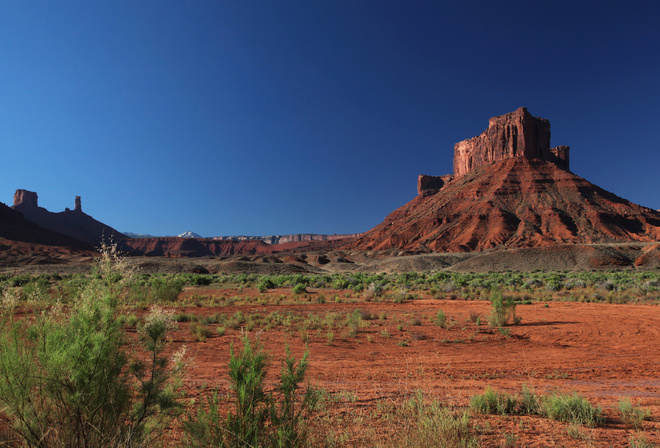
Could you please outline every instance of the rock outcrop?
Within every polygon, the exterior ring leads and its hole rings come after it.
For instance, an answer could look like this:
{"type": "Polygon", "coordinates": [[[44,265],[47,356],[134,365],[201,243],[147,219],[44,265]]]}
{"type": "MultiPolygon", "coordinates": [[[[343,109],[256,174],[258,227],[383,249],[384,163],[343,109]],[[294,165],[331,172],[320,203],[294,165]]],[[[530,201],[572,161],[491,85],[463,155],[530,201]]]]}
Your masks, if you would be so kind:
{"type": "Polygon", "coordinates": [[[96,220],[82,211],[80,196],[75,197],[74,210],[67,209],[63,212],[55,213],[39,206],[37,193],[20,189],[15,192],[13,209],[21,214],[28,220],[42,227],[93,245],[97,245],[104,239],[109,242],[126,237],[113,228],[96,220]]]}
{"type": "Polygon", "coordinates": [[[18,206],[33,207],[38,207],[38,197],[37,193],[22,189],[17,189],[14,195],[14,200],[13,205],[14,207],[18,206]]]}
{"type": "Polygon", "coordinates": [[[145,238],[123,239],[119,241],[120,250],[136,255],[178,257],[194,257],[242,255],[269,254],[274,252],[273,247],[261,241],[221,241],[203,238],[161,237],[145,238]]]}
{"type": "MultiPolygon", "coordinates": [[[[66,235],[42,227],[37,224],[26,219],[21,212],[16,211],[4,204],[0,202],[0,238],[5,238],[9,240],[42,245],[59,246],[68,247],[85,250],[92,250],[93,248],[88,244],[66,235]]],[[[36,202],[36,194],[34,194],[34,199],[36,202]]]]}
{"type": "Polygon", "coordinates": [[[488,129],[478,136],[456,143],[454,147],[454,176],[458,178],[465,175],[474,169],[509,158],[522,157],[552,162],[565,169],[569,169],[569,147],[565,146],[550,148],[550,125],[549,120],[532,116],[526,108],[522,107],[513,112],[490,119],[488,129]]]}
{"type": "Polygon", "coordinates": [[[592,184],[569,171],[569,149],[566,145],[550,149],[550,125],[548,120],[533,117],[525,108],[491,119],[487,130],[479,136],[455,144],[454,176],[420,176],[418,180],[418,197],[388,215],[382,223],[347,245],[343,249],[401,249],[415,251],[456,252],[479,251],[493,248],[534,247],[565,243],[655,242],[660,240],[660,213],[625,200],[592,184]]]}
{"type": "Polygon", "coordinates": [[[445,184],[453,180],[453,175],[434,176],[426,175],[419,175],[418,178],[417,188],[418,194],[423,197],[429,196],[435,194],[441,190],[445,184]]]}

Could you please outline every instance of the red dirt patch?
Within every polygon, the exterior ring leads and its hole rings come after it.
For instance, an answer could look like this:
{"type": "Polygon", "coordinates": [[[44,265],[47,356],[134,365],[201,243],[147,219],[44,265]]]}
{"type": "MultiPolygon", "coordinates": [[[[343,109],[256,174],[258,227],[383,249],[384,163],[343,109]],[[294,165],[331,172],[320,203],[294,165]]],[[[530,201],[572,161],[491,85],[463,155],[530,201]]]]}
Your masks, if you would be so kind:
{"type": "MultiPolygon", "coordinates": [[[[363,436],[371,431],[384,437],[392,428],[377,418],[380,406],[400,403],[418,390],[455,408],[466,408],[472,396],[482,392],[487,385],[513,394],[526,384],[543,395],[555,391],[580,393],[605,409],[606,423],[596,428],[580,428],[580,440],[567,435],[568,425],[540,417],[523,416],[517,417],[477,416],[473,419],[480,428],[484,446],[503,446],[505,433],[517,438],[517,446],[543,447],[552,446],[626,446],[635,429],[621,421],[615,409],[620,398],[625,396],[652,412],[651,421],[644,422],[646,439],[657,443],[660,439],[660,363],[657,344],[660,333],[660,315],[656,305],[620,305],[552,302],[518,306],[518,315],[523,318],[521,326],[508,327],[509,337],[489,330],[485,324],[490,308],[490,302],[422,299],[400,303],[384,302],[334,303],[333,291],[313,292],[298,303],[285,304],[292,298],[283,290],[269,291],[269,300],[259,305],[257,291],[190,289],[179,298],[203,303],[206,297],[232,297],[249,303],[218,307],[193,306],[176,310],[202,316],[224,313],[230,316],[239,311],[244,315],[258,313],[264,316],[271,313],[326,316],[331,313],[346,315],[358,310],[372,313],[374,318],[353,337],[346,335],[343,328],[333,329],[334,339],[329,341],[326,327],[308,329],[306,333],[293,326],[268,329],[256,325],[248,335],[261,341],[274,358],[269,377],[275,378],[287,343],[299,359],[304,349],[303,334],[307,335],[310,354],[309,378],[312,384],[342,397],[333,412],[341,427],[349,433],[348,446],[365,446],[363,436]],[[449,330],[438,327],[431,320],[442,309],[451,323],[449,330]],[[274,298],[284,296],[280,305],[272,305],[274,298]],[[480,328],[473,322],[478,315],[482,320],[480,328]],[[322,293],[327,303],[315,303],[322,293]]],[[[225,336],[218,336],[215,324],[210,325],[213,335],[204,342],[195,342],[186,322],[180,324],[174,338],[173,350],[186,343],[193,361],[185,383],[189,396],[196,397],[217,386],[222,394],[228,392],[227,369],[230,343],[238,344],[245,328],[227,329],[225,336]]],[[[340,300],[349,301],[339,292],[340,300]]]]}

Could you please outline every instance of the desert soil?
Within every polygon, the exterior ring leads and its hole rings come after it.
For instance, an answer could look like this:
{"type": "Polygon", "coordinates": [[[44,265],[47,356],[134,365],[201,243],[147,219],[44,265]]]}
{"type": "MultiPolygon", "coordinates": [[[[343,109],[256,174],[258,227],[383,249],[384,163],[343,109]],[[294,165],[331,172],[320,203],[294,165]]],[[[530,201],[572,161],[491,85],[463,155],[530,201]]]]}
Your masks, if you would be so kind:
{"type": "MultiPolygon", "coordinates": [[[[272,312],[302,314],[352,313],[357,309],[373,313],[375,318],[354,337],[346,336],[342,329],[334,329],[334,340],[329,340],[326,328],[308,330],[306,345],[302,333],[293,327],[253,328],[249,336],[260,341],[272,357],[269,379],[272,385],[278,374],[286,343],[299,359],[307,345],[310,356],[309,381],[315,386],[335,396],[330,412],[336,437],[342,439],[342,446],[365,446],[397,430],[379,417],[385,408],[399,405],[419,390],[428,398],[438,400],[456,410],[468,409],[470,398],[488,386],[510,393],[518,393],[525,384],[541,394],[556,392],[579,393],[604,409],[606,423],[595,428],[579,427],[569,437],[570,425],[535,416],[474,416],[472,422],[482,441],[482,446],[493,447],[506,446],[507,441],[516,440],[514,446],[528,447],[629,446],[629,438],[639,432],[621,420],[617,408],[620,398],[626,398],[651,412],[651,417],[643,423],[643,434],[648,442],[660,443],[660,359],[659,355],[660,317],[657,305],[542,302],[518,306],[517,313],[522,319],[521,325],[507,327],[509,336],[489,330],[486,324],[490,306],[489,301],[441,300],[423,297],[403,303],[352,301],[340,291],[310,291],[309,296],[291,304],[291,290],[268,291],[271,297],[289,295],[281,303],[233,305],[217,307],[204,307],[202,298],[239,296],[256,299],[256,290],[190,288],[179,297],[190,305],[174,310],[206,317],[218,313],[268,314],[272,312]],[[450,323],[450,329],[439,328],[432,321],[438,310],[444,311],[450,323]],[[343,302],[315,303],[321,292],[328,298],[337,293],[343,302]],[[480,327],[474,322],[476,315],[481,317],[480,327]]],[[[217,387],[221,394],[228,393],[227,366],[231,343],[238,347],[246,328],[230,329],[221,337],[213,324],[211,337],[204,342],[195,342],[188,323],[179,323],[171,349],[187,345],[191,363],[184,383],[188,398],[201,398],[217,387]]]]}

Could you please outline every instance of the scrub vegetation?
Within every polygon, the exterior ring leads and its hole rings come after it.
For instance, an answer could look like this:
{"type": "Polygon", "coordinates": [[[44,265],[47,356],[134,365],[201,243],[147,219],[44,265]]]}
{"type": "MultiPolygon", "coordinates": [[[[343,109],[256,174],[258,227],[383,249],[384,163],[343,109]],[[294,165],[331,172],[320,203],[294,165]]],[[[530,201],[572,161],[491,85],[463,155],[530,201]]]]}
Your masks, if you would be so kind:
{"type": "MultiPolygon", "coordinates": [[[[467,408],[439,399],[431,393],[418,391],[398,401],[382,400],[372,412],[347,417],[336,411],[337,404],[355,401],[353,391],[328,391],[311,386],[309,350],[297,359],[286,345],[279,354],[266,351],[261,342],[272,331],[283,332],[303,344],[396,346],[401,351],[429,340],[431,331],[435,342],[449,346],[515,338],[515,326],[524,325],[525,305],[558,302],[660,304],[660,274],[656,272],[552,272],[471,274],[443,272],[434,273],[301,275],[147,274],[136,272],[126,262],[108,249],[91,275],[0,275],[1,320],[0,339],[0,446],[63,447],[216,446],[220,447],[391,446],[485,447],[483,416],[524,416],[561,422],[576,437],[582,437],[586,428],[602,427],[606,415],[637,432],[630,436],[630,446],[645,446],[644,424],[651,412],[622,398],[616,408],[604,409],[570,390],[536,392],[525,386],[519,393],[510,394],[487,387],[482,394],[473,395],[467,408]],[[191,343],[205,344],[209,339],[226,338],[232,350],[226,370],[227,394],[212,388],[191,399],[184,388],[188,366],[196,360],[189,350],[172,350],[172,334],[185,328],[191,343]],[[446,300],[483,301],[489,304],[489,313],[470,312],[469,316],[458,316],[440,308],[446,300]],[[396,305],[421,300],[439,302],[433,313],[400,308],[396,305]],[[368,422],[398,431],[367,431],[357,436],[345,429],[368,422]],[[214,307],[213,314],[195,312],[198,307],[214,307]]],[[[504,443],[515,443],[516,436],[507,434],[504,443]]]]}

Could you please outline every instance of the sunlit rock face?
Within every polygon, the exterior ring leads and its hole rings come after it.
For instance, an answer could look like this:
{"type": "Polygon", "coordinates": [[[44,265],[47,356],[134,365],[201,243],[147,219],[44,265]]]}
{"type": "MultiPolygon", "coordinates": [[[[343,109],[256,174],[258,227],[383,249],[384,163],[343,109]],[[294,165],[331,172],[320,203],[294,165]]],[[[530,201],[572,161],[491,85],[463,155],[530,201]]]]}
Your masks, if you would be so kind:
{"type": "Polygon", "coordinates": [[[478,136],[456,143],[454,147],[454,177],[459,178],[480,167],[506,159],[520,157],[552,162],[565,169],[569,169],[569,147],[565,146],[550,148],[550,122],[545,119],[532,116],[526,108],[522,107],[513,112],[499,116],[490,119],[488,129],[478,136]]]}

